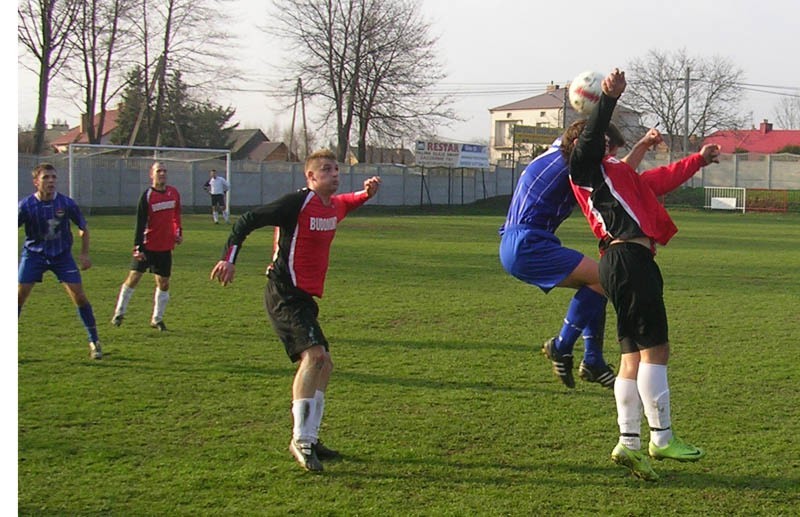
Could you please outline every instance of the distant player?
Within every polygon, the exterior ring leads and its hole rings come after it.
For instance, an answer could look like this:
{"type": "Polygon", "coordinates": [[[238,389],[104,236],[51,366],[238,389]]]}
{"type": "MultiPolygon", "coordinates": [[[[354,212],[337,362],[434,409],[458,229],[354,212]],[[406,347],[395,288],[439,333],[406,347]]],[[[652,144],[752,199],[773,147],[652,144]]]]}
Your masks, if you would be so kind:
{"type": "Polygon", "coordinates": [[[163,318],[169,298],[170,279],[172,266],[172,249],[183,241],[181,221],[181,204],[179,191],[167,183],[167,170],[161,162],[154,162],[150,169],[151,186],[146,189],[141,196],[137,210],[137,219],[134,239],[133,258],[129,273],[121,286],[112,322],[116,327],[121,325],[131,298],[144,272],[148,270],[154,274],[156,285],[153,310],[150,326],[161,331],[168,331],[163,318]]]}
{"type": "Polygon", "coordinates": [[[77,306],[78,314],[88,334],[90,357],[94,359],[102,359],[102,351],[92,307],[83,289],[81,274],[71,252],[73,237],[70,228],[70,220],[78,227],[81,240],[81,250],[78,258],[81,270],[89,269],[92,265],[89,256],[89,232],[87,223],[74,200],[56,191],[57,174],[54,166],[48,163],[42,163],[33,168],[32,175],[36,192],[21,200],[18,205],[18,226],[25,225],[25,237],[18,273],[18,317],[35,284],[41,282],[45,271],[52,271],[64,286],[73,303],[77,306]]]}
{"type": "Polygon", "coordinates": [[[336,195],[339,184],[339,166],[333,153],[327,149],[310,154],[305,163],[306,188],[284,196],[269,204],[244,214],[233,226],[222,258],[212,270],[211,277],[226,285],[234,280],[236,259],[246,238],[253,230],[266,226],[276,226],[277,245],[267,272],[268,278],[264,298],[268,316],[291,361],[298,364],[292,387],[293,436],[288,448],[299,464],[309,471],[319,472],[323,470],[321,459],[334,459],[340,454],[324,446],[319,440],[318,435],[325,404],[325,393],[333,367],[328,342],[318,322],[319,307],[313,297],[322,297],[331,246],[338,224],[348,213],[362,205],[377,193],[381,179],[374,176],[364,181],[362,191],[336,195]]]}
{"type": "Polygon", "coordinates": [[[229,183],[225,178],[218,176],[216,170],[212,169],[210,172],[210,178],[204,185],[204,189],[210,194],[212,207],[212,217],[215,224],[219,224],[218,209],[222,214],[227,225],[229,222],[229,213],[226,206],[225,196],[229,189],[229,183]]]}

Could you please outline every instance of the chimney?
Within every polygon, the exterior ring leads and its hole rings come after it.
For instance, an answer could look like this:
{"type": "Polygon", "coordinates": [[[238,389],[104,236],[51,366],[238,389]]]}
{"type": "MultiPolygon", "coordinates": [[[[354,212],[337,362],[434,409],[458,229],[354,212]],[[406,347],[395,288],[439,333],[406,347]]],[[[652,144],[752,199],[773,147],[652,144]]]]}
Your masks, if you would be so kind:
{"type": "Polygon", "coordinates": [[[554,84],[551,82],[548,86],[547,84],[546,91],[547,93],[551,93],[559,89],[559,85],[555,84],[554,84]]]}
{"type": "Polygon", "coordinates": [[[80,134],[85,134],[90,124],[90,122],[89,115],[86,113],[82,113],[81,116],[80,130],[80,134]]]}
{"type": "Polygon", "coordinates": [[[773,124],[769,123],[767,119],[763,119],[763,120],[760,125],[759,129],[760,133],[765,134],[771,132],[773,128],[773,124]]]}

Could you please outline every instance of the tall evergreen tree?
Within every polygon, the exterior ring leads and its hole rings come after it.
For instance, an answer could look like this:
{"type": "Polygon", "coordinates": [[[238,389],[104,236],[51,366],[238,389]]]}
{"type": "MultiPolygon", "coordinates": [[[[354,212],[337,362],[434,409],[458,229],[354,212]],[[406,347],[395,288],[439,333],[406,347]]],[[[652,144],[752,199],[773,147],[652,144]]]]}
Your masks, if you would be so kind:
{"type": "Polygon", "coordinates": [[[111,139],[114,143],[127,145],[131,143],[131,136],[136,129],[137,119],[142,115],[133,145],[154,146],[158,141],[160,146],[171,147],[212,148],[220,149],[228,148],[228,136],[237,125],[227,126],[236,110],[195,100],[191,97],[188,86],[184,83],[179,72],[172,75],[168,85],[161,115],[160,138],[154,132],[152,123],[155,103],[155,99],[147,99],[145,93],[146,82],[141,67],[137,67],[129,73],[127,86],[122,95],[123,105],[118,118],[118,127],[111,139]]]}

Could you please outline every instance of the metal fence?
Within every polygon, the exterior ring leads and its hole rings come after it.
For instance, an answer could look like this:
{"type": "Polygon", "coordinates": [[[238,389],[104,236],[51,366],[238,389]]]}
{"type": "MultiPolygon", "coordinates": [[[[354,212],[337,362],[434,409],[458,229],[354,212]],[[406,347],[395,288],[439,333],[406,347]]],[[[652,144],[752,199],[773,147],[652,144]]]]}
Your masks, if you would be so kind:
{"type": "MultiPolygon", "coordinates": [[[[340,172],[340,192],[359,190],[366,178],[375,175],[382,176],[382,187],[371,203],[386,206],[463,205],[500,195],[509,195],[525,164],[521,164],[512,172],[511,168],[467,169],[426,168],[388,164],[342,166],[340,172]]],[[[73,166],[74,185],[70,185],[67,157],[18,155],[18,200],[32,192],[31,171],[36,164],[45,161],[56,165],[60,191],[71,195],[87,213],[102,211],[129,211],[135,208],[142,191],[150,184],[148,173],[152,158],[123,158],[111,156],[75,158],[73,166]]],[[[685,184],[690,187],[739,187],[781,190],[800,190],[800,155],[784,154],[770,155],[734,154],[722,156],[720,162],[704,168],[685,184]]],[[[234,161],[231,165],[231,182],[230,203],[233,211],[259,206],[304,186],[303,164],[299,163],[234,161]]],[[[206,209],[210,206],[210,198],[203,188],[209,169],[225,170],[224,161],[205,160],[201,162],[169,162],[169,183],[180,191],[183,205],[188,211],[206,209]]],[[[668,157],[650,154],[641,162],[640,171],[668,163],[668,157]]]]}

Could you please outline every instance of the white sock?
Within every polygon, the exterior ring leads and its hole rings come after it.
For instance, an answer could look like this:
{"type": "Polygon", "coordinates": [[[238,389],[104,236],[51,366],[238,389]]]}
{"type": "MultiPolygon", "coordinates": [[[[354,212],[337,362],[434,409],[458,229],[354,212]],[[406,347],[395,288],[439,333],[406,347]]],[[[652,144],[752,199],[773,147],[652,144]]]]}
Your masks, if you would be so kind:
{"type": "Polygon", "coordinates": [[[650,441],[660,448],[667,445],[672,437],[670,406],[670,395],[667,377],[667,366],[642,362],[639,366],[638,379],[639,392],[650,429],[650,441]]]}
{"type": "Polygon", "coordinates": [[[314,421],[312,424],[311,429],[313,432],[313,436],[315,443],[318,439],[319,431],[321,425],[321,421],[324,413],[325,399],[325,393],[320,390],[316,390],[314,398],[315,407],[314,416],[314,421]]]}
{"type": "Polygon", "coordinates": [[[170,296],[168,291],[162,291],[157,287],[155,291],[154,302],[154,308],[152,318],[152,322],[158,322],[162,321],[167,304],[169,300],[170,296]]]}
{"type": "Polygon", "coordinates": [[[130,288],[124,282],[120,289],[118,297],[117,304],[115,308],[115,316],[121,316],[126,313],[128,304],[135,290],[134,288],[130,288]]]}
{"type": "Polygon", "coordinates": [[[216,211],[215,211],[213,212],[212,213],[213,220],[216,224],[218,221],[218,215],[216,211]]]}
{"type": "Polygon", "coordinates": [[[223,210],[223,216],[226,223],[229,222],[229,213],[226,209],[224,212],[223,210]]]}
{"type": "Polygon", "coordinates": [[[311,398],[305,398],[303,399],[297,399],[292,402],[293,428],[293,439],[298,442],[309,443],[316,443],[311,431],[313,423],[315,419],[315,399],[311,398]]]}
{"type": "Polygon", "coordinates": [[[618,418],[618,423],[620,431],[620,443],[633,450],[639,450],[641,447],[640,435],[641,429],[641,416],[642,406],[636,380],[624,378],[618,376],[615,381],[614,386],[614,393],[616,402],[618,418]]]}

